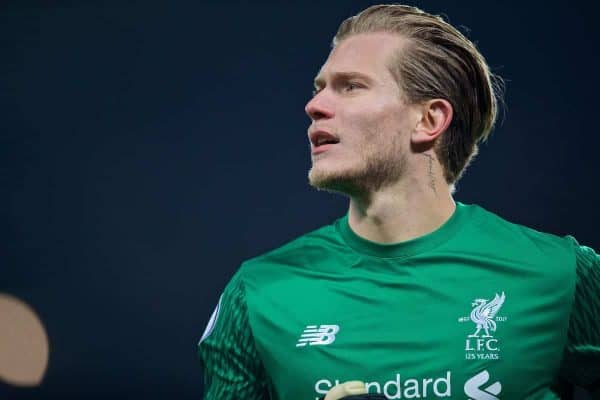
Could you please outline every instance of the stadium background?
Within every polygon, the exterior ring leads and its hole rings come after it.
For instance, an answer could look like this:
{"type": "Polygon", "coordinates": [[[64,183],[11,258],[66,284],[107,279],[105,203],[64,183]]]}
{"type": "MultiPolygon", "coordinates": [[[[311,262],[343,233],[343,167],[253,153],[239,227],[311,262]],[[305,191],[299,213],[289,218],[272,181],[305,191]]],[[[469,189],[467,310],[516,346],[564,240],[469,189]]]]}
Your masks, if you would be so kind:
{"type": "MultiPolygon", "coordinates": [[[[0,71],[3,249],[0,261],[0,292],[15,295],[35,308],[50,337],[50,364],[41,387],[19,389],[0,382],[0,399],[136,398],[201,399],[202,377],[195,347],[222,289],[242,260],[260,254],[344,214],[347,199],[313,191],[305,181],[310,161],[306,133],[309,121],[303,110],[312,90],[312,79],[328,54],[330,41],[341,21],[376,1],[294,2],[65,2],[12,1],[0,5],[0,71]]],[[[417,1],[410,3],[433,13],[444,13],[476,42],[494,71],[507,79],[506,116],[460,183],[455,198],[466,203],[476,203],[515,222],[560,235],[573,234],[581,243],[600,249],[598,230],[598,124],[597,21],[586,2],[417,1]]]]}

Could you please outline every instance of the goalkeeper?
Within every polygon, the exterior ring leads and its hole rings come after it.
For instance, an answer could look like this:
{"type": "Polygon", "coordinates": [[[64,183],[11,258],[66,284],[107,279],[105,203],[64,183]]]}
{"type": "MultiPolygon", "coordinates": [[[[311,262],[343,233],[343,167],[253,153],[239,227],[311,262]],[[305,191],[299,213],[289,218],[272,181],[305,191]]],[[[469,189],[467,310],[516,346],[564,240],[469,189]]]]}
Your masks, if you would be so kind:
{"type": "Polygon", "coordinates": [[[590,248],[579,244],[572,236],[559,237],[512,223],[476,205],[464,204],[453,200],[454,187],[495,124],[501,79],[493,75],[475,45],[441,18],[412,7],[397,5],[375,5],[343,22],[333,40],[333,49],[315,79],[315,92],[305,109],[311,121],[308,131],[312,163],[308,180],[313,187],[349,197],[348,214],[279,248],[243,263],[226,287],[200,341],[198,350],[203,363],[206,400],[303,400],[344,397],[358,390],[392,399],[466,398],[475,400],[514,399],[557,399],[556,382],[567,382],[595,391],[600,381],[600,256],[590,248]]]}

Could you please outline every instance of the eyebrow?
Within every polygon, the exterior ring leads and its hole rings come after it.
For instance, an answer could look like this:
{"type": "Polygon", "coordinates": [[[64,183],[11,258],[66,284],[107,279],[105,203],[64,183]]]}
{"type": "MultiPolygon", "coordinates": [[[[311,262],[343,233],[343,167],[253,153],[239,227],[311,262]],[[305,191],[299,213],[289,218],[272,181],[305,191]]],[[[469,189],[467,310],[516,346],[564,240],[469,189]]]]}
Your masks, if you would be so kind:
{"type": "MultiPolygon", "coordinates": [[[[373,79],[367,75],[359,72],[349,71],[351,72],[336,72],[332,73],[332,81],[342,80],[359,79],[365,80],[368,83],[373,83],[373,79]]],[[[321,76],[317,76],[314,80],[314,87],[317,89],[322,88],[325,84],[325,79],[321,76]]]]}

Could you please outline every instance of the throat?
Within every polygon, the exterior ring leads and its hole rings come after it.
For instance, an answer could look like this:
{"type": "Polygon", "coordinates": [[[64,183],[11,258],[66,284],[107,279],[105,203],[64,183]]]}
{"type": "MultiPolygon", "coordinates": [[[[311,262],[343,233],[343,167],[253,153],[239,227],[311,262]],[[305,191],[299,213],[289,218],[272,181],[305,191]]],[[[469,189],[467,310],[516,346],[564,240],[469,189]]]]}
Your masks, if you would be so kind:
{"type": "Polygon", "coordinates": [[[436,230],[449,220],[457,207],[454,201],[450,195],[447,201],[432,205],[417,205],[413,206],[394,201],[376,204],[371,203],[368,207],[361,207],[360,203],[351,199],[348,222],[351,228],[358,236],[376,243],[386,244],[399,243],[418,238],[436,230]]]}

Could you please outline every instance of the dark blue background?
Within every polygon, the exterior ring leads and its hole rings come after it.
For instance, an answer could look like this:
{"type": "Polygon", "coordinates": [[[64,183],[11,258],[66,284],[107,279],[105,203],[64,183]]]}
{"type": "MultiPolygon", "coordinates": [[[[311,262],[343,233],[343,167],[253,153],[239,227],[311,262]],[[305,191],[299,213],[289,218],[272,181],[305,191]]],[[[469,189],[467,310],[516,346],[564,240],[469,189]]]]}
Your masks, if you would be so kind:
{"type": "MultiPolygon", "coordinates": [[[[16,389],[0,383],[0,398],[134,398],[201,398],[202,376],[195,346],[225,284],[243,260],[266,251],[335,219],[346,211],[347,199],[314,191],[306,183],[310,161],[306,131],[309,121],[303,110],[312,90],[312,80],[329,52],[330,41],[342,20],[377,1],[279,3],[259,2],[14,2],[0,6],[0,71],[3,250],[0,262],[0,291],[16,295],[34,307],[45,323],[52,344],[47,376],[40,388],[16,389]]],[[[494,71],[507,79],[506,116],[460,183],[455,199],[468,203],[476,203],[515,222],[560,235],[573,234],[582,243],[600,249],[598,233],[598,93],[597,18],[583,3],[503,1],[473,2],[447,1],[412,2],[429,12],[445,14],[475,41],[494,71]]]]}

